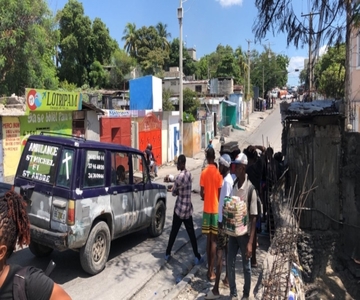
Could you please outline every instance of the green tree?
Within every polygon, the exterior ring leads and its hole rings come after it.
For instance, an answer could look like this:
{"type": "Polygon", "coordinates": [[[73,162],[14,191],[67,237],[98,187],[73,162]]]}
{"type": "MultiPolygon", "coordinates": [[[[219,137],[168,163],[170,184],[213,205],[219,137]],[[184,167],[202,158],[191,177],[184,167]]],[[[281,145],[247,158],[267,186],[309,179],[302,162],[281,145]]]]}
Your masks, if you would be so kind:
{"type": "MultiPolygon", "coordinates": [[[[174,38],[170,45],[170,50],[169,59],[166,65],[166,68],[173,67],[178,67],[179,65],[179,42],[180,42],[178,38],[174,38]]],[[[187,76],[193,75],[196,74],[197,68],[196,62],[193,61],[183,44],[183,73],[187,76]]]]}
{"type": "Polygon", "coordinates": [[[197,112],[198,108],[200,107],[201,103],[197,96],[197,93],[188,88],[185,88],[183,92],[183,109],[184,113],[186,113],[191,114],[196,120],[197,112]]]}
{"type": "Polygon", "coordinates": [[[160,44],[162,49],[165,50],[169,50],[170,46],[168,39],[171,38],[171,34],[167,32],[167,24],[165,24],[161,22],[159,22],[156,26],[156,31],[157,29],[160,44]]]}
{"type": "Polygon", "coordinates": [[[345,43],[334,47],[329,47],[328,51],[321,57],[319,61],[315,66],[314,76],[315,78],[315,85],[318,91],[326,96],[331,98],[340,99],[344,97],[345,64],[345,43]]]}
{"type": "Polygon", "coordinates": [[[115,49],[118,49],[118,45],[116,41],[110,37],[109,29],[105,25],[100,18],[95,18],[92,24],[92,29],[91,50],[92,48],[91,58],[93,61],[97,61],[104,65],[110,62],[110,60],[115,49]]]}
{"type": "Polygon", "coordinates": [[[89,55],[91,43],[91,22],[90,18],[84,15],[84,10],[83,5],[76,0],[70,0],[65,5],[63,9],[58,13],[59,21],[60,40],[59,49],[60,49],[59,56],[60,67],[59,68],[59,76],[61,80],[66,80],[71,83],[74,83],[78,86],[82,86],[83,84],[88,82],[88,71],[92,62],[89,55]]]}
{"type": "Polygon", "coordinates": [[[99,61],[96,61],[92,63],[90,67],[89,78],[90,86],[95,87],[103,87],[106,83],[106,78],[105,71],[102,65],[99,61]]]}
{"type": "Polygon", "coordinates": [[[137,39],[138,41],[136,25],[135,23],[127,23],[123,32],[123,35],[122,40],[125,42],[124,47],[124,48],[128,54],[129,53],[133,58],[136,58],[137,54],[137,39]]]}
{"type": "Polygon", "coordinates": [[[97,17],[92,24],[89,17],[84,15],[84,9],[82,4],[76,0],[69,0],[61,11],[58,11],[60,39],[59,47],[60,51],[58,56],[60,65],[59,70],[59,76],[61,80],[66,80],[79,86],[90,83],[98,82],[105,82],[105,78],[99,78],[100,75],[105,76],[105,72],[96,71],[96,77],[94,74],[94,69],[98,69],[98,65],[96,61],[103,65],[109,63],[113,52],[118,46],[114,40],[110,37],[109,32],[104,23],[97,17]],[[92,76],[90,79],[90,72],[92,72],[92,76]],[[97,79],[94,81],[95,76],[97,79]]]}
{"type": "Polygon", "coordinates": [[[344,123],[349,122],[350,116],[349,106],[350,98],[350,91],[351,53],[352,49],[351,44],[351,36],[353,28],[359,25],[359,18],[360,6],[358,2],[349,0],[344,1],[336,0],[313,0],[309,1],[309,11],[317,13],[318,20],[317,29],[306,26],[298,16],[298,11],[295,11],[291,1],[285,0],[276,0],[272,1],[264,0],[255,0],[255,4],[258,10],[258,15],[255,19],[254,26],[255,38],[259,40],[266,37],[269,32],[276,34],[282,32],[287,34],[287,45],[294,44],[296,47],[308,44],[309,38],[309,32],[311,32],[314,40],[315,48],[319,48],[321,42],[330,46],[339,44],[345,41],[346,47],[346,52],[345,59],[346,63],[345,74],[345,114],[344,123]]]}
{"type": "Polygon", "coordinates": [[[157,30],[154,26],[147,27],[143,25],[137,32],[137,56],[136,58],[144,73],[145,74],[154,74],[161,71],[164,66],[169,54],[168,50],[163,50],[163,41],[159,37],[157,30]]]}
{"type": "Polygon", "coordinates": [[[171,97],[171,91],[169,89],[165,89],[164,87],[162,95],[162,110],[165,111],[172,111],[174,110],[174,106],[171,101],[170,99],[171,97]]]}
{"type": "Polygon", "coordinates": [[[111,67],[109,74],[108,73],[107,87],[112,88],[123,88],[123,84],[125,79],[125,76],[130,73],[132,69],[136,66],[136,60],[128,55],[123,49],[117,49],[113,52],[110,65],[111,67]]]}
{"type": "Polygon", "coordinates": [[[46,2],[42,0],[26,1],[6,0],[0,0],[1,9],[0,14],[1,19],[0,26],[0,93],[5,94],[15,93],[21,96],[25,91],[25,87],[44,88],[55,89],[58,85],[58,80],[56,74],[56,70],[53,60],[55,53],[55,46],[57,43],[57,35],[53,30],[54,24],[54,20],[49,10],[46,2]]]}
{"type": "Polygon", "coordinates": [[[234,54],[236,62],[239,67],[239,83],[245,84],[246,82],[247,75],[248,69],[248,62],[246,52],[245,53],[241,47],[242,46],[240,46],[235,49],[234,54]]]}

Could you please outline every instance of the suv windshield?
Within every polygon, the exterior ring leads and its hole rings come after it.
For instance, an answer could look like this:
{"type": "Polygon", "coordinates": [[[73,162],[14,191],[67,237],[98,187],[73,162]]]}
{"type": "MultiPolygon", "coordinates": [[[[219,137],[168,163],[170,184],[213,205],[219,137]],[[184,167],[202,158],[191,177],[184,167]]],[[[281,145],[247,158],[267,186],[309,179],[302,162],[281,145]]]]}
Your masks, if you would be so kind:
{"type": "Polygon", "coordinates": [[[61,148],[57,146],[48,144],[44,144],[37,142],[28,142],[26,146],[22,155],[17,174],[19,176],[39,181],[48,183],[53,184],[55,180],[55,174],[58,157],[60,157],[61,148]]]}

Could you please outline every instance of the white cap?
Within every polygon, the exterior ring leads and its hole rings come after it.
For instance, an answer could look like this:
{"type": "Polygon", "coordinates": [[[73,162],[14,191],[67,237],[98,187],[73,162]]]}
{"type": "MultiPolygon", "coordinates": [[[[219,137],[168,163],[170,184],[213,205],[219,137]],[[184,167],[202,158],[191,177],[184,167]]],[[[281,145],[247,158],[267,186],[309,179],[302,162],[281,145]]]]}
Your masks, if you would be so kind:
{"type": "Polygon", "coordinates": [[[241,153],[237,155],[234,161],[231,162],[234,164],[242,164],[246,165],[248,164],[248,160],[246,155],[243,153],[241,153]]]}

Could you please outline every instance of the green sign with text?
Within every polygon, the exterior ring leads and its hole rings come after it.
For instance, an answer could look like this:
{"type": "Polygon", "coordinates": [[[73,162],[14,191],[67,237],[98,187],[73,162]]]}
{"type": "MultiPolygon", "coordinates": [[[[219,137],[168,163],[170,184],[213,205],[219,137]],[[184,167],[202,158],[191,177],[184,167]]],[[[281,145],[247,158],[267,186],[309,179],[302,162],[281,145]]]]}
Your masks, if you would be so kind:
{"type": "Polygon", "coordinates": [[[74,111],[82,109],[82,94],[79,92],[74,92],[56,91],[37,89],[26,89],[25,93],[26,103],[26,114],[33,112],[58,111],[56,112],[67,111],[74,111]]]}

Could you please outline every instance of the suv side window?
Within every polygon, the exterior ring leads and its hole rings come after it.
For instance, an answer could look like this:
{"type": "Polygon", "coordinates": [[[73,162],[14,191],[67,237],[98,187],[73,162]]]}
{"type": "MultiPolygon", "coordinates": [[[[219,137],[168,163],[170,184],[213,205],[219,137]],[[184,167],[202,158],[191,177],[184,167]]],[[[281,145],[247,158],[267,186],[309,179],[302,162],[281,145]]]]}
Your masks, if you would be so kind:
{"type": "Polygon", "coordinates": [[[56,182],[57,186],[65,187],[69,188],[71,184],[71,179],[72,169],[74,158],[74,150],[67,149],[63,149],[61,159],[59,162],[60,165],[58,169],[57,180],[56,182]]]}
{"type": "Polygon", "coordinates": [[[146,160],[143,155],[132,154],[133,164],[133,172],[130,174],[133,184],[142,183],[146,183],[148,182],[150,178],[148,172],[146,161],[146,160]]]}
{"type": "Polygon", "coordinates": [[[111,185],[113,186],[124,185],[129,184],[129,158],[128,153],[122,152],[112,152],[111,155],[111,166],[112,170],[111,175],[111,185]]]}
{"type": "Polygon", "coordinates": [[[105,152],[96,150],[86,150],[85,161],[85,166],[83,182],[83,188],[95,187],[99,187],[104,186],[105,182],[105,152]]]}

